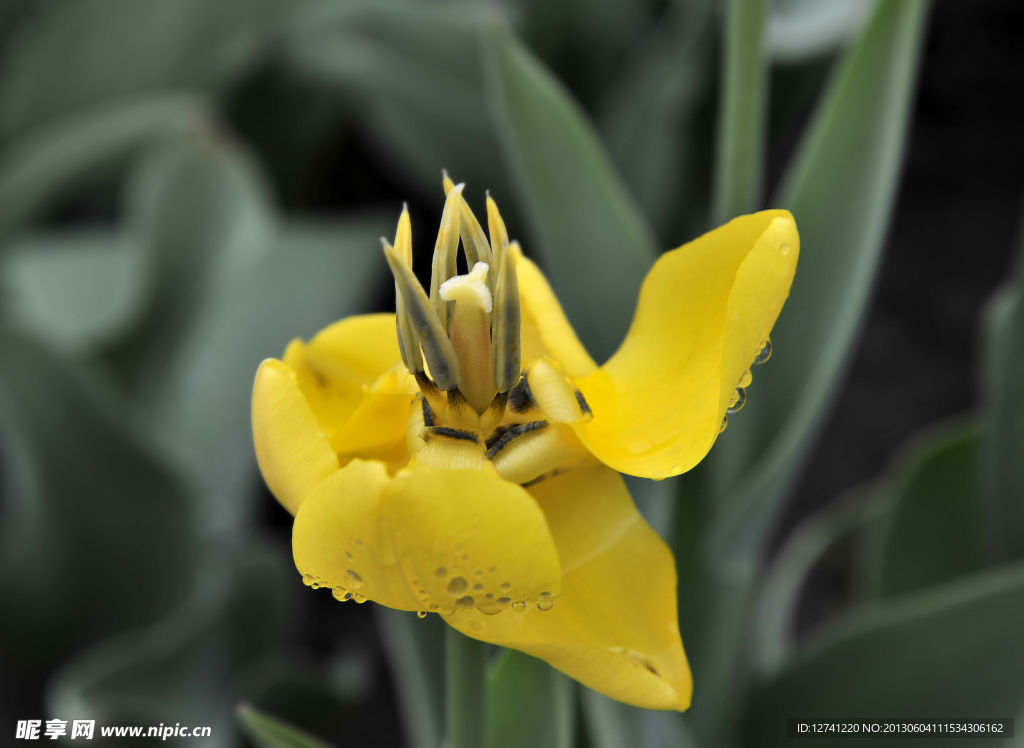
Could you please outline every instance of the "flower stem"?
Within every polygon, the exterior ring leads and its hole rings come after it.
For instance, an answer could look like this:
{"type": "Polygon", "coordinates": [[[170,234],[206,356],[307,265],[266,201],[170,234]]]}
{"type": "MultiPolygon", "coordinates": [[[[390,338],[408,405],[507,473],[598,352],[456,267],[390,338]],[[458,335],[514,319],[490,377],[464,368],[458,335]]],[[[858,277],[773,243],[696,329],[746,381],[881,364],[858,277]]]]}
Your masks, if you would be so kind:
{"type": "Polygon", "coordinates": [[[486,675],[487,645],[463,635],[450,627],[446,634],[446,664],[448,740],[448,748],[478,748],[484,745],[486,736],[486,675]]]}

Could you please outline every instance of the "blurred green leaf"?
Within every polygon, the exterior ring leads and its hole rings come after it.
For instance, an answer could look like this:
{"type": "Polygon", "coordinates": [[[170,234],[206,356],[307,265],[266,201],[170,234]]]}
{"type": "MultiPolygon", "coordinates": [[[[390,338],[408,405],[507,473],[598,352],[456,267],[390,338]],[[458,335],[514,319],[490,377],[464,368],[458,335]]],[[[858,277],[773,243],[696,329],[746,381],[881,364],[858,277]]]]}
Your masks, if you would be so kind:
{"type": "Polygon", "coordinates": [[[883,719],[930,716],[951,717],[1015,716],[1024,702],[1024,648],[1020,647],[1020,623],[1024,618],[1024,565],[1005,566],[883,605],[873,606],[851,615],[815,640],[765,682],[750,701],[745,743],[767,746],[791,745],[785,734],[785,717],[883,719]]]}
{"type": "Polygon", "coordinates": [[[237,709],[236,713],[243,730],[249,739],[259,748],[324,748],[328,744],[288,723],[254,708],[250,705],[243,703],[237,709]]]}
{"type": "Polygon", "coordinates": [[[765,46],[768,57],[775,62],[786,64],[799,63],[831,53],[854,38],[872,11],[877,0],[867,0],[860,2],[809,0],[773,0],[770,4],[771,10],[766,30],[765,46]]]}
{"type": "Polygon", "coordinates": [[[458,1],[423,5],[414,3],[378,0],[320,6],[298,16],[288,37],[287,59],[298,72],[336,88],[341,96],[348,97],[358,122],[383,159],[391,161],[396,173],[407,176],[440,197],[441,168],[447,168],[455,179],[493,188],[504,184],[487,115],[479,56],[479,25],[486,11],[479,3],[458,1]]]}
{"type": "Polygon", "coordinates": [[[608,698],[585,687],[579,687],[587,736],[593,748],[619,748],[623,746],[635,746],[639,748],[699,748],[700,744],[696,740],[687,725],[686,716],[673,712],[664,712],[639,709],[608,698]]]}
{"type": "Polygon", "coordinates": [[[6,144],[0,158],[0,238],[73,183],[83,179],[107,162],[160,135],[199,132],[209,127],[209,113],[205,101],[197,96],[160,94],[121,100],[65,116],[6,144]]]}
{"type": "Polygon", "coordinates": [[[446,625],[439,616],[430,616],[421,620],[407,612],[376,606],[375,611],[389,660],[392,676],[395,680],[398,699],[405,724],[407,741],[415,748],[437,748],[442,742],[444,719],[444,642],[446,625]]]}
{"type": "Polygon", "coordinates": [[[971,422],[948,427],[922,438],[898,464],[880,496],[884,509],[870,571],[871,592],[880,598],[892,598],[975,571],[982,559],[976,494],[979,430],[975,423],[971,422]]]}
{"type": "Polygon", "coordinates": [[[984,340],[985,430],[982,447],[982,470],[980,483],[983,512],[983,528],[987,551],[991,558],[998,560],[1024,557],[1024,464],[1020,458],[1024,453],[1024,394],[1021,390],[1020,380],[1024,365],[1024,268],[1018,268],[1015,282],[995,298],[988,309],[984,340]]]}
{"type": "Polygon", "coordinates": [[[760,202],[761,182],[764,168],[765,94],[767,74],[762,53],[762,43],[766,0],[730,0],[726,3],[723,64],[711,220],[712,226],[720,226],[736,216],[754,211],[760,202]]]}
{"type": "Polygon", "coordinates": [[[0,330],[0,428],[2,453],[10,476],[10,498],[4,507],[0,592],[9,613],[0,618],[1,655],[9,667],[45,668],[80,646],[112,632],[139,625],[179,602],[194,578],[195,512],[183,485],[154,454],[151,436],[129,420],[127,410],[98,380],[84,376],[74,365],[21,334],[0,330]]]}
{"type": "Polygon", "coordinates": [[[308,338],[338,318],[367,310],[385,270],[378,237],[391,230],[392,219],[370,215],[327,223],[288,223],[276,234],[262,238],[273,243],[272,251],[240,270],[221,279],[219,286],[197,301],[194,320],[173,353],[158,348],[151,351],[157,365],[150,368],[145,397],[179,458],[196,474],[206,500],[204,519],[214,528],[235,527],[254,508],[250,499],[256,472],[249,417],[252,381],[261,360],[282,355],[287,342],[297,337],[308,338]]]}
{"type": "Polygon", "coordinates": [[[534,748],[571,748],[573,744],[573,684],[567,677],[552,668],[544,662],[514,650],[504,650],[490,668],[488,680],[488,698],[487,705],[488,725],[487,748],[518,748],[525,745],[534,748]]]}
{"type": "Polygon", "coordinates": [[[0,135],[7,136],[82,107],[91,107],[105,101],[150,90],[214,90],[253,64],[266,47],[266,41],[288,4],[278,0],[222,0],[214,4],[200,0],[179,0],[151,5],[128,0],[80,0],[74,4],[39,5],[15,27],[0,78],[0,135]]]}
{"type": "Polygon", "coordinates": [[[211,725],[213,735],[204,743],[213,746],[236,746],[234,711],[238,698],[238,674],[245,664],[270,647],[277,646],[284,632],[293,573],[277,549],[251,542],[243,548],[212,547],[205,554],[197,588],[183,607],[149,628],[117,636],[77,656],[60,670],[52,682],[48,699],[49,711],[66,719],[94,719],[100,724],[155,724],[211,725]]]}
{"type": "Polygon", "coordinates": [[[801,256],[792,293],[772,334],[775,352],[771,363],[757,370],[746,409],[717,450],[716,470],[734,494],[718,521],[713,542],[721,551],[756,559],[774,519],[820,425],[848,359],[874,277],[895,195],[927,6],[925,0],[879,3],[877,11],[833,78],[775,203],[793,210],[801,236],[801,256]],[[753,469],[743,471],[755,459],[753,469]]]}
{"type": "Polygon", "coordinates": [[[87,352],[123,334],[140,316],[144,302],[143,265],[142,254],[121,235],[105,229],[81,229],[23,237],[18,240],[5,255],[0,256],[0,285],[3,289],[4,315],[15,325],[58,349],[73,353],[87,352]]]}
{"type": "Polygon", "coordinates": [[[607,83],[599,120],[609,152],[630,191],[658,231],[670,243],[704,228],[706,220],[706,187],[694,184],[705,145],[698,140],[695,121],[710,89],[710,71],[714,46],[713,4],[708,0],[670,3],[663,18],[624,61],[620,62],[607,83]],[[691,222],[698,225],[690,230],[691,222]]]}
{"type": "Polygon", "coordinates": [[[801,596],[813,573],[819,570],[829,555],[846,540],[875,526],[882,514],[882,503],[878,499],[875,486],[855,490],[806,519],[789,536],[763,579],[759,596],[758,625],[753,632],[757,639],[754,649],[759,668],[764,671],[775,670],[792,655],[795,644],[795,633],[801,596]]]}
{"type": "Polygon", "coordinates": [[[494,21],[485,37],[488,89],[493,97],[495,126],[516,181],[518,201],[527,209],[538,250],[561,300],[582,339],[597,360],[605,359],[622,339],[629,325],[642,279],[657,254],[652,233],[620,181],[585,115],[557,80],[509,32],[494,21]]]}

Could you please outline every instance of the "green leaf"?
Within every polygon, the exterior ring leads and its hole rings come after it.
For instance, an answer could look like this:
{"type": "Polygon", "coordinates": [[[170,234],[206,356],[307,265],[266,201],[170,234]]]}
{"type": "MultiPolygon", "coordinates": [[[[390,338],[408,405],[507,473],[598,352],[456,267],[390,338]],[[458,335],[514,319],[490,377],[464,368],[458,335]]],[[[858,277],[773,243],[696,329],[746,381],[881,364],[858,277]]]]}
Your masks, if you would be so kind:
{"type": "Polygon", "coordinates": [[[70,185],[89,176],[101,166],[157,136],[175,133],[195,133],[208,127],[209,112],[204,101],[195,95],[146,95],[121,100],[65,116],[9,143],[0,156],[0,238],[31,216],[70,185]]]}
{"type": "Polygon", "coordinates": [[[156,364],[148,370],[146,400],[182,463],[189,466],[206,501],[204,519],[214,528],[236,527],[254,507],[250,497],[257,471],[253,452],[249,414],[253,376],[262,359],[281,356],[288,342],[297,337],[308,338],[338,318],[367,310],[384,272],[378,237],[391,230],[392,219],[371,215],[325,223],[286,223],[278,235],[265,238],[273,243],[271,252],[225,278],[198,305],[193,322],[173,351],[158,347],[150,351],[156,364]]]}
{"type": "Polygon", "coordinates": [[[813,574],[825,565],[830,555],[848,539],[865,534],[868,529],[873,529],[884,511],[873,486],[852,490],[848,495],[832,503],[805,520],[791,533],[762,581],[758,614],[759,625],[753,633],[757,640],[753,648],[760,670],[773,671],[794,654],[798,608],[802,595],[813,574]]]}
{"type": "Polygon", "coordinates": [[[258,748],[325,748],[328,744],[290,724],[278,718],[256,709],[244,702],[238,706],[236,713],[244,733],[258,748]]]}
{"type": "Polygon", "coordinates": [[[441,168],[447,168],[456,181],[465,181],[479,189],[503,187],[505,182],[496,154],[497,145],[488,123],[478,45],[479,27],[486,11],[479,3],[465,2],[443,3],[430,6],[404,2],[357,2],[316,7],[295,19],[288,41],[286,59],[300,74],[332,87],[340,98],[347,100],[355,119],[385,161],[392,162],[400,176],[413,181],[441,199],[441,168]]]}
{"type": "Polygon", "coordinates": [[[707,208],[706,185],[697,183],[703,156],[706,146],[698,137],[696,120],[709,95],[714,37],[713,4],[707,0],[695,2],[675,2],[668,5],[664,17],[643,39],[632,54],[616,64],[615,71],[603,87],[607,89],[600,111],[599,123],[609,151],[628,188],[660,234],[669,244],[703,230],[706,224],[707,208]]]}
{"type": "Polygon", "coordinates": [[[872,606],[851,615],[814,640],[759,688],[751,699],[744,744],[764,746],[789,746],[785,730],[786,717],[834,719],[877,719],[1014,716],[1024,702],[1024,648],[1020,647],[1020,621],[1024,619],[1024,566],[1015,563],[887,604],[872,606]]]}
{"type": "Polygon", "coordinates": [[[20,238],[0,260],[0,284],[4,289],[3,305],[6,317],[16,326],[52,346],[70,353],[88,352],[123,335],[141,316],[145,297],[144,272],[142,254],[121,235],[109,230],[89,229],[36,235],[20,238]]]}
{"type": "Polygon", "coordinates": [[[185,487],[152,450],[152,436],[129,419],[127,409],[99,380],[76,369],[75,365],[21,334],[2,330],[0,339],[0,427],[2,451],[12,490],[4,507],[0,592],[9,613],[0,618],[0,650],[7,669],[39,669],[55,663],[77,648],[116,631],[140,625],[179,602],[193,580],[196,536],[194,509],[185,487]]]}
{"type": "Polygon", "coordinates": [[[585,115],[562,86],[523,45],[495,21],[485,37],[488,89],[493,98],[495,125],[507,160],[515,177],[518,201],[527,210],[538,254],[543,259],[559,298],[587,347],[598,361],[608,356],[626,334],[642,280],[657,254],[652,233],[616,174],[585,115]]]}
{"type": "Polygon", "coordinates": [[[184,605],[149,628],[122,634],[78,655],[56,674],[47,700],[50,711],[64,719],[95,719],[97,723],[155,725],[159,724],[210,725],[213,734],[204,743],[213,746],[237,745],[234,714],[240,679],[246,665],[269,648],[279,646],[285,631],[294,574],[278,549],[252,542],[243,547],[229,549],[222,545],[207,548],[196,588],[184,605]]]}
{"type": "Polygon", "coordinates": [[[573,744],[573,686],[569,679],[542,661],[513,650],[504,650],[491,667],[488,680],[487,712],[488,716],[487,748],[518,748],[525,745],[534,748],[571,748],[573,744]]]}
{"type": "Polygon", "coordinates": [[[801,255],[792,293],[772,334],[775,353],[770,363],[757,369],[745,409],[720,444],[715,466],[724,488],[735,492],[718,522],[712,542],[720,551],[756,560],[772,524],[818,430],[850,354],[856,330],[863,315],[894,201],[927,6],[924,0],[882,3],[832,80],[774,204],[792,209],[801,235],[801,255]]]}
{"type": "Polygon", "coordinates": [[[406,728],[407,741],[415,748],[437,748],[443,735],[444,713],[443,697],[444,691],[444,642],[446,626],[438,615],[420,620],[407,611],[400,611],[378,606],[375,611],[388,658],[406,728]]]}
{"type": "Polygon", "coordinates": [[[12,34],[0,77],[0,134],[7,136],[82,107],[153,90],[213,90],[239,74],[265,53],[265,41],[287,4],[278,0],[224,0],[213,4],[199,0],[178,0],[149,7],[131,0],[80,0],[72,5],[46,6],[26,12],[12,34]]]}
{"type": "Polygon", "coordinates": [[[988,554],[995,560],[1024,557],[1024,463],[1020,458],[1024,451],[1024,396],[1019,379],[1024,367],[1024,271],[1018,269],[1016,281],[996,297],[988,309],[985,328],[983,373],[985,389],[984,423],[986,427],[982,447],[982,472],[980,481],[983,517],[983,526],[988,554]]]}
{"type": "Polygon", "coordinates": [[[880,598],[892,598],[972,572],[980,565],[982,554],[976,496],[979,431],[975,423],[965,423],[948,427],[922,438],[899,463],[888,483],[881,491],[884,510],[871,569],[872,592],[880,598]]]}
{"type": "Polygon", "coordinates": [[[766,73],[762,50],[762,41],[765,12],[765,0],[729,0],[726,5],[722,91],[720,98],[719,125],[711,219],[712,226],[722,225],[737,215],[753,212],[759,204],[764,160],[765,103],[766,73]]]}

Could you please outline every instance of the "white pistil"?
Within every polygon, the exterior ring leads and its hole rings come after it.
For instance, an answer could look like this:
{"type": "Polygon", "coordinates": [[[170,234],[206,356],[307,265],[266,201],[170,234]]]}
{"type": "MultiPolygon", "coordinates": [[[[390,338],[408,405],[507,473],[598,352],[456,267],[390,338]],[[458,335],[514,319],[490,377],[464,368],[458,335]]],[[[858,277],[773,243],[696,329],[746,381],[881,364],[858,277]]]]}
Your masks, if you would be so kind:
{"type": "Polygon", "coordinates": [[[490,317],[493,306],[493,299],[487,281],[489,267],[486,263],[477,262],[468,274],[450,278],[439,287],[441,299],[455,303],[449,327],[449,336],[459,361],[462,374],[460,388],[468,403],[480,414],[486,410],[495,394],[492,367],[490,317]]]}

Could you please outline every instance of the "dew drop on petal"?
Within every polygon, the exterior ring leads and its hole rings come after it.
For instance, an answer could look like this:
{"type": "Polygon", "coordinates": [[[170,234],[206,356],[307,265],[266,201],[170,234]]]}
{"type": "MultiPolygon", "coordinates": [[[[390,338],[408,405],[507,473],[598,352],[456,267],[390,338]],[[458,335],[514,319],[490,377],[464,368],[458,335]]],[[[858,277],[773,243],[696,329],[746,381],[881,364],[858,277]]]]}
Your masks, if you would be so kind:
{"type": "Polygon", "coordinates": [[[424,619],[427,615],[427,611],[423,610],[419,610],[415,613],[419,619],[424,619]]]}
{"type": "Polygon", "coordinates": [[[476,591],[480,591],[484,589],[484,585],[482,583],[478,583],[473,586],[473,590],[476,591]]]}
{"type": "Polygon", "coordinates": [[[500,587],[502,590],[506,590],[510,589],[511,585],[507,582],[503,582],[500,587]]]}
{"type": "Polygon", "coordinates": [[[744,407],[747,397],[745,389],[741,388],[737,388],[734,392],[728,408],[728,413],[735,413],[739,411],[744,407]]]}
{"type": "Polygon", "coordinates": [[[766,339],[762,344],[760,349],[754,361],[755,365],[763,364],[769,360],[772,354],[772,343],[770,339],[766,339]]]}
{"type": "Polygon", "coordinates": [[[726,415],[723,419],[719,430],[719,434],[725,431],[728,425],[728,415],[726,415]]]}
{"type": "Polygon", "coordinates": [[[450,594],[455,595],[461,594],[463,592],[468,588],[468,582],[463,577],[459,576],[451,579],[447,585],[447,589],[450,594]]]}
{"type": "Polygon", "coordinates": [[[310,574],[302,574],[302,583],[307,586],[312,586],[316,582],[316,578],[310,574]]]}
{"type": "Polygon", "coordinates": [[[554,599],[549,592],[541,592],[537,604],[537,608],[542,611],[549,611],[554,605],[554,599]]]}
{"type": "Polygon", "coordinates": [[[456,600],[455,604],[457,608],[468,608],[473,606],[475,602],[474,597],[467,595],[456,600]]]}
{"type": "Polygon", "coordinates": [[[500,605],[507,605],[511,602],[511,598],[507,597],[501,597],[496,600],[496,602],[500,605]]]}
{"type": "Polygon", "coordinates": [[[363,581],[360,575],[355,571],[349,568],[346,573],[349,578],[355,585],[360,586],[363,581]]]}
{"type": "Polygon", "coordinates": [[[366,602],[367,598],[363,595],[357,593],[353,593],[352,598],[355,602],[361,604],[366,602]]]}
{"type": "Polygon", "coordinates": [[[434,571],[435,577],[439,578],[443,578],[447,575],[447,571],[446,567],[437,567],[434,571]]]}
{"type": "Polygon", "coordinates": [[[343,602],[348,601],[352,596],[350,592],[341,587],[337,587],[332,589],[332,596],[337,600],[343,602]]]}

